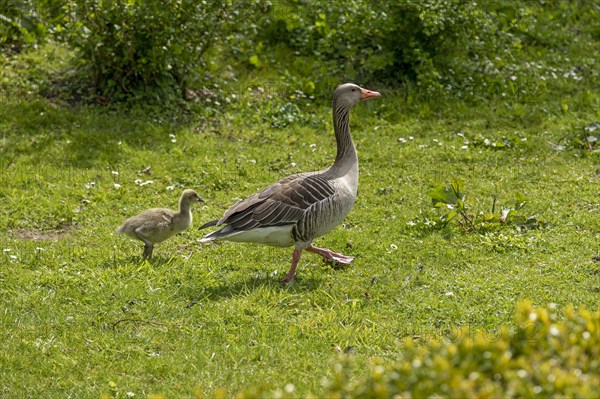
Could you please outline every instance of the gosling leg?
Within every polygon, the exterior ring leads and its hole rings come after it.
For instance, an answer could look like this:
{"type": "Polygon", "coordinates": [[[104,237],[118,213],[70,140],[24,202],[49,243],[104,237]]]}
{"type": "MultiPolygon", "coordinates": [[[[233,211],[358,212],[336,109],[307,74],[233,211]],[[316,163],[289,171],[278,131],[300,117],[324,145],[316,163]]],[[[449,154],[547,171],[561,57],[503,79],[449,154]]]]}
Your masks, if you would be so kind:
{"type": "Polygon", "coordinates": [[[145,244],[144,247],[144,249],[142,257],[147,259],[151,259],[153,250],[153,245],[151,244],[145,244]]]}
{"type": "Polygon", "coordinates": [[[140,231],[139,229],[138,229],[134,231],[136,237],[140,240],[145,244],[143,253],[142,257],[147,259],[151,259],[153,250],[153,243],[148,240],[140,231]]]}

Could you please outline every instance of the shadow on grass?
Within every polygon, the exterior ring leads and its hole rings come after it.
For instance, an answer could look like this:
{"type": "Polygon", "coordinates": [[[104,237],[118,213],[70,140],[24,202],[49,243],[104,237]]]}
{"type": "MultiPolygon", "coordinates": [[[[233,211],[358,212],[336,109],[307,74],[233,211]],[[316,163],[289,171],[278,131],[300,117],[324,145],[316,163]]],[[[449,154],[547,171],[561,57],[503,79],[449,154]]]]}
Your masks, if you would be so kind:
{"type": "Polygon", "coordinates": [[[182,299],[188,301],[184,308],[190,308],[199,303],[206,300],[215,301],[235,297],[244,296],[248,296],[254,292],[263,289],[274,291],[281,291],[306,292],[314,290],[321,286],[323,280],[310,277],[296,277],[293,283],[288,285],[281,282],[281,276],[276,276],[254,275],[246,278],[241,281],[236,281],[229,283],[225,283],[215,286],[203,287],[199,283],[197,288],[180,291],[182,295],[182,299]]]}
{"type": "MultiPolygon", "coordinates": [[[[247,296],[258,290],[265,289],[274,291],[289,290],[293,292],[307,292],[317,289],[322,286],[323,280],[303,273],[297,276],[292,284],[283,284],[282,279],[285,274],[273,275],[265,271],[264,273],[254,273],[240,280],[239,273],[232,277],[232,282],[220,280],[221,284],[216,285],[214,280],[205,285],[200,278],[197,284],[178,289],[181,299],[187,303],[186,307],[192,307],[197,303],[206,300],[216,301],[239,296],[247,296]]],[[[161,269],[166,271],[179,259],[178,255],[155,253],[150,260],[144,260],[141,255],[118,256],[105,259],[100,266],[106,269],[112,269],[122,266],[132,266],[138,269],[161,269]]]]}
{"type": "Polygon", "coordinates": [[[177,257],[170,254],[153,254],[152,258],[148,260],[144,259],[141,254],[142,251],[140,249],[140,255],[131,255],[124,257],[113,257],[105,259],[101,264],[101,267],[105,269],[110,269],[119,266],[132,265],[141,266],[147,262],[147,266],[154,268],[165,267],[170,265],[177,257]]]}
{"type": "Polygon", "coordinates": [[[30,153],[32,149],[43,151],[59,142],[63,142],[64,148],[61,157],[63,162],[82,167],[93,165],[99,161],[108,164],[118,163],[122,158],[121,143],[138,149],[145,148],[162,148],[170,144],[169,134],[178,128],[175,124],[158,121],[157,118],[140,111],[118,112],[105,109],[90,107],[67,108],[51,106],[49,102],[39,101],[16,101],[4,102],[0,114],[8,138],[15,142],[13,152],[30,153]]]}

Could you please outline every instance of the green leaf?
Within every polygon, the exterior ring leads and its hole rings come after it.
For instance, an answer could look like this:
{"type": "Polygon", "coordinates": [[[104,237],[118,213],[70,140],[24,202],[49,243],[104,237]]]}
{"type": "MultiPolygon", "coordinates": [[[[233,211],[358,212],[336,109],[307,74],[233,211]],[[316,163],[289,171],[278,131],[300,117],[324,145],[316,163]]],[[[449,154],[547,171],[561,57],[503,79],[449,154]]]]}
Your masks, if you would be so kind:
{"type": "Polygon", "coordinates": [[[515,205],[515,209],[518,210],[522,208],[526,203],[528,200],[529,202],[529,198],[523,194],[519,192],[516,192],[515,195],[516,204],[515,205]]]}
{"type": "Polygon", "coordinates": [[[313,81],[310,81],[306,82],[303,89],[306,94],[313,94],[315,90],[315,84],[313,81]]]}
{"type": "Polygon", "coordinates": [[[435,207],[439,203],[455,205],[457,204],[457,197],[455,193],[451,188],[447,187],[442,184],[438,184],[431,190],[426,193],[432,199],[432,203],[435,207]]]}
{"type": "Polygon", "coordinates": [[[487,212],[482,215],[481,216],[481,220],[483,220],[485,222],[490,222],[496,219],[497,219],[498,215],[488,212],[487,212]]]}
{"type": "Polygon", "coordinates": [[[506,215],[506,219],[515,217],[520,214],[519,213],[518,210],[516,210],[512,209],[514,210],[509,210],[506,215]]]}
{"type": "Polygon", "coordinates": [[[260,61],[257,55],[254,55],[250,57],[248,61],[249,61],[250,64],[256,67],[258,67],[260,65],[260,61]]]}
{"type": "Polygon", "coordinates": [[[456,197],[462,200],[464,200],[464,196],[462,192],[463,190],[463,181],[459,179],[455,178],[453,178],[451,184],[452,190],[453,190],[456,197]]]}
{"type": "Polygon", "coordinates": [[[458,212],[454,211],[450,211],[449,213],[441,217],[441,219],[444,223],[448,223],[458,215],[458,212]]]}

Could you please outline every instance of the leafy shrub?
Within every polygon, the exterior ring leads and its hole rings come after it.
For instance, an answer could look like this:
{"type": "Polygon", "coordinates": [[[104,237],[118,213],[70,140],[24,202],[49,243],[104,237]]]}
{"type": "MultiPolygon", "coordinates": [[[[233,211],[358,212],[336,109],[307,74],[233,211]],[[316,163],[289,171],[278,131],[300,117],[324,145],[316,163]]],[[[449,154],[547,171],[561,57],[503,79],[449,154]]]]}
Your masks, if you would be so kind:
{"type": "Polygon", "coordinates": [[[517,306],[513,329],[504,328],[495,334],[479,331],[472,333],[466,328],[455,331],[453,340],[433,343],[421,348],[410,341],[406,344],[402,361],[391,367],[375,366],[368,377],[354,381],[347,378],[343,372],[338,372],[330,387],[330,391],[327,396],[344,396],[356,398],[387,398],[396,395],[407,398],[440,396],[451,397],[596,397],[600,383],[600,311],[590,312],[584,309],[577,311],[571,306],[566,307],[562,321],[554,304],[544,309],[535,309],[528,303],[522,303],[517,306]]]}
{"type": "Polygon", "coordinates": [[[23,46],[35,44],[43,40],[48,37],[49,31],[48,27],[52,25],[52,22],[60,16],[61,10],[64,0],[3,0],[0,4],[0,47],[9,48],[16,50],[20,50],[23,46]]]}
{"type": "MultiPolygon", "coordinates": [[[[534,309],[527,301],[517,305],[513,328],[504,327],[499,332],[471,331],[466,327],[455,331],[450,339],[441,341],[431,341],[420,347],[409,339],[404,346],[401,361],[389,366],[384,366],[376,361],[368,375],[356,376],[352,369],[352,359],[347,357],[335,365],[333,378],[329,381],[322,397],[347,398],[399,398],[453,397],[469,398],[574,397],[589,398],[597,396],[600,383],[600,310],[590,312],[584,309],[575,310],[571,305],[566,308],[561,317],[554,303],[545,308],[534,309]]],[[[286,398],[296,397],[289,387],[270,393],[262,392],[259,388],[236,393],[237,398],[279,397],[286,398]]]]}
{"type": "Polygon", "coordinates": [[[598,81],[598,52],[597,5],[590,1],[517,2],[502,0],[491,2],[467,2],[448,0],[401,1],[346,1],[282,0],[272,3],[267,0],[206,1],[182,0],[116,0],[4,0],[0,9],[0,44],[16,48],[28,43],[33,44],[52,35],[78,51],[80,81],[87,82],[104,101],[130,97],[155,98],[157,102],[182,97],[188,87],[195,89],[213,82],[235,81],[249,70],[259,69],[262,78],[278,80],[311,96],[329,99],[331,89],[344,80],[354,80],[366,85],[398,86],[408,82],[416,82],[420,93],[433,92],[487,98],[491,95],[512,95],[536,101],[539,93],[561,85],[568,87],[583,79],[598,81]]]}
{"type": "Polygon", "coordinates": [[[63,23],[57,27],[57,34],[79,52],[83,70],[91,76],[91,82],[98,94],[113,99],[128,97],[154,98],[160,101],[173,97],[181,97],[185,88],[191,83],[201,79],[204,56],[213,44],[233,30],[245,13],[257,12],[256,8],[250,6],[258,2],[251,0],[233,3],[219,0],[196,1],[192,0],[155,0],[141,1],[119,0],[115,1],[89,0],[69,0],[65,7],[65,17],[63,23]]]}
{"type": "Polygon", "coordinates": [[[599,144],[600,140],[600,122],[595,122],[584,127],[582,136],[575,139],[575,145],[582,149],[582,150],[585,155],[589,155],[600,152],[599,144]]]}
{"type": "Polygon", "coordinates": [[[476,3],[432,0],[417,2],[389,2],[383,1],[365,2],[336,0],[322,3],[308,0],[281,2],[274,6],[282,9],[273,13],[274,18],[266,24],[264,38],[272,43],[284,43],[292,50],[302,56],[316,56],[326,63],[321,69],[331,73],[337,69],[337,74],[364,80],[377,80],[395,84],[408,80],[416,80],[425,86],[433,87],[440,84],[440,73],[449,69],[452,59],[459,58],[464,59],[469,51],[484,44],[485,33],[491,29],[488,20],[489,16],[476,3]]]}
{"type": "Polygon", "coordinates": [[[445,228],[452,220],[457,219],[459,226],[471,231],[480,228],[484,230],[498,229],[502,225],[512,225],[518,231],[541,228],[546,224],[535,215],[527,216],[522,210],[531,199],[520,192],[516,192],[514,206],[504,205],[501,209],[497,209],[496,198],[494,194],[491,210],[485,211],[475,211],[469,208],[464,192],[464,182],[460,179],[454,178],[449,185],[438,182],[427,194],[431,199],[433,207],[440,210],[441,215],[430,215],[408,222],[408,226],[423,230],[431,230],[445,228]]]}
{"type": "Polygon", "coordinates": [[[273,54],[272,64],[292,70],[306,79],[314,79],[318,87],[331,86],[342,79],[371,83],[378,82],[393,86],[409,81],[415,82],[424,90],[436,92],[443,91],[471,94],[531,94],[545,85],[535,78],[554,79],[564,76],[580,79],[582,74],[595,77],[593,56],[586,60],[584,65],[567,65],[568,59],[562,55],[570,40],[584,41],[598,34],[591,30],[598,11],[590,2],[515,2],[504,0],[489,2],[473,2],[436,0],[389,2],[385,1],[354,1],[334,0],[327,2],[317,2],[310,0],[284,0],[275,3],[271,12],[257,19],[261,34],[261,43],[254,49],[248,48],[246,54],[251,65],[261,66],[261,58],[268,59],[273,54]],[[556,61],[551,67],[540,60],[540,50],[556,61]],[[276,51],[266,50],[274,47],[290,49],[286,58],[276,51]],[[557,26],[556,20],[565,22],[557,26]]]}
{"type": "Polygon", "coordinates": [[[518,191],[515,195],[515,203],[514,207],[504,207],[500,213],[496,212],[496,203],[495,198],[490,212],[480,212],[474,215],[468,212],[468,208],[465,204],[465,197],[463,193],[464,182],[460,179],[454,178],[449,186],[442,184],[436,184],[434,188],[426,193],[432,200],[432,205],[437,208],[443,208],[448,209],[448,213],[441,216],[440,220],[444,225],[456,217],[460,215],[462,223],[472,227],[478,222],[483,223],[497,222],[504,223],[511,221],[515,221],[519,227],[529,226],[532,222],[531,218],[527,218],[519,212],[530,199],[518,191]]]}

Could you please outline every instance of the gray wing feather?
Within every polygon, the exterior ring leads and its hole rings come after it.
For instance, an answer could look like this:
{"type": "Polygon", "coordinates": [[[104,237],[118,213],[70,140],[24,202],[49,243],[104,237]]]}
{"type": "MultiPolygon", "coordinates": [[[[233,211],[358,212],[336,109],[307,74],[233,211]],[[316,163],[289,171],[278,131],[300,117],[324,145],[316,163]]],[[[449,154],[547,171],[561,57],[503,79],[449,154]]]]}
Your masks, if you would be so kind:
{"type": "Polygon", "coordinates": [[[320,174],[310,173],[289,176],[271,185],[259,192],[239,202],[226,211],[224,215],[219,221],[217,225],[226,224],[238,231],[247,230],[260,227],[278,226],[297,223],[312,205],[327,199],[335,194],[335,190],[331,182],[320,174]]]}

